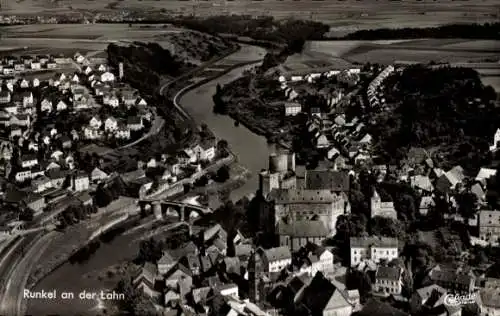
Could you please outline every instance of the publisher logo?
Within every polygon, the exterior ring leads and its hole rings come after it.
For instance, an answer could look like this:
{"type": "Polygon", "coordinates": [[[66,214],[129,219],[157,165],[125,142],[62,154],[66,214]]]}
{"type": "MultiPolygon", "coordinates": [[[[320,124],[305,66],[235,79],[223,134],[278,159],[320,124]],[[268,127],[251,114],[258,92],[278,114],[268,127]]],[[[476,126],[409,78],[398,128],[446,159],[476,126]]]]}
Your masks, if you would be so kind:
{"type": "Polygon", "coordinates": [[[448,306],[458,306],[471,304],[475,303],[476,299],[476,295],[475,293],[473,294],[461,295],[455,294],[457,295],[451,294],[447,294],[444,299],[444,304],[448,306]]]}

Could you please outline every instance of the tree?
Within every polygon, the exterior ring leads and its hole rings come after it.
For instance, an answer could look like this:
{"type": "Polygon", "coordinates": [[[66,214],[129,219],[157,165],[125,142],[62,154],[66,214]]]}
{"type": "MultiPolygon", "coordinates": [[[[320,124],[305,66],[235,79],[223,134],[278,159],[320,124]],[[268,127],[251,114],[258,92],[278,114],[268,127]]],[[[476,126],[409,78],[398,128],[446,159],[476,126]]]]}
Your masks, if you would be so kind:
{"type": "Polygon", "coordinates": [[[164,243],[153,238],[147,240],[141,241],[139,249],[139,253],[135,261],[139,264],[146,262],[151,262],[156,263],[161,257],[163,253],[164,243]]]}
{"type": "Polygon", "coordinates": [[[119,300],[118,305],[121,311],[123,311],[131,315],[138,315],[151,316],[156,315],[153,304],[149,300],[142,296],[141,292],[139,290],[135,289],[131,281],[122,279],[118,283],[115,289],[116,292],[124,294],[125,298],[124,300],[119,300]]]}
{"type": "Polygon", "coordinates": [[[353,290],[357,289],[360,295],[361,301],[365,301],[372,289],[371,284],[372,283],[368,274],[362,271],[359,271],[355,269],[348,269],[346,276],[346,288],[349,290],[353,290]]]}
{"type": "Polygon", "coordinates": [[[19,219],[22,221],[32,221],[34,216],[34,212],[31,208],[27,207],[22,210],[19,216],[19,219]]]}
{"type": "Polygon", "coordinates": [[[402,224],[397,220],[390,218],[380,216],[376,216],[371,218],[369,222],[369,229],[370,235],[382,236],[387,237],[392,237],[402,239],[405,234],[405,230],[402,224]]]}
{"type": "Polygon", "coordinates": [[[463,217],[464,221],[466,221],[471,218],[473,218],[476,213],[478,208],[478,204],[477,197],[476,195],[470,192],[463,192],[465,193],[458,194],[456,197],[456,201],[458,205],[458,210],[459,214],[463,217]]]}
{"type": "Polygon", "coordinates": [[[218,169],[216,176],[216,180],[219,182],[223,182],[227,181],[230,177],[230,167],[226,165],[225,165],[218,169]]]}

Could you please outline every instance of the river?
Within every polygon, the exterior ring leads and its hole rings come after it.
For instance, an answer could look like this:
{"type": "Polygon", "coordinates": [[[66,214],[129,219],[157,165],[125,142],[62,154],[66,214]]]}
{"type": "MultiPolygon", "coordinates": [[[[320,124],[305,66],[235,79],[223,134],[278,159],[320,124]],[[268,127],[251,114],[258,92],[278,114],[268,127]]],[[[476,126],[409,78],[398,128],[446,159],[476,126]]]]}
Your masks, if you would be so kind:
{"type": "MultiPolygon", "coordinates": [[[[66,263],[44,279],[35,287],[32,291],[48,291],[57,290],[57,293],[72,292],[76,295],[74,300],[29,300],[27,314],[36,315],[58,314],[71,316],[78,315],[95,315],[99,313],[96,309],[97,301],[93,300],[78,300],[78,293],[84,290],[89,291],[100,291],[103,283],[83,276],[94,271],[102,271],[108,267],[124,260],[134,258],[138,249],[138,243],[133,240],[137,237],[133,235],[120,235],[108,244],[101,243],[100,247],[85,264],[74,264],[66,263]]],[[[232,150],[238,157],[239,162],[251,171],[252,177],[245,185],[232,192],[231,199],[236,200],[255,192],[258,186],[258,174],[260,170],[267,167],[268,145],[265,138],[254,134],[242,125],[235,127],[232,119],[227,116],[214,115],[212,111],[212,96],[215,91],[217,83],[223,85],[237,78],[249,66],[236,69],[211,82],[203,85],[185,94],[180,101],[181,105],[193,116],[196,121],[206,123],[211,130],[220,138],[227,140],[232,150]]]]}
{"type": "MultiPolygon", "coordinates": [[[[78,294],[84,290],[88,292],[104,290],[102,286],[103,282],[98,281],[94,278],[89,278],[85,275],[97,271],[102,271],[108,267],[128,259],[133,259],[137,255],[138,247],[138,241],[134,241],[138,236],[134,234],[117,236],[114,240],[107,244],[101,242],[100,246],[85,264],[74,264],[66,263],[41,281],[32,291],[51,291],[56,290],[59,298],[54,300],[32,299],[28,301],[26,314],[31,315],[66,315],[70,316],[79,315],[96,315],[100,313],[95,308],[98,302],[95,300],[82,300],[78,298],[78,294]],[[75,298],[71,300],[64,300],[59,297],[62,292],[74,292],[75,298]]],[[[109,287],[110,291],[114,287],[110,285],[109,287]]]]}
{"type": "Polygon", "coordinates": [[[253,133],[241,124],[237,128],[234,124],[234,120],[227,116],[214,114],[212,110],[213,106],[212,97],[215,92],[217,84],[223,85],[232,81],[239,77],[248,66],[236,69],[217,79],[188,92],[180,100],[180,104],[197,122],[204,123],[213,131],[218,138],[227,140],[232,151],[238,158],[238,162],[247,168],[252,174],[251,178],[240,188],[231,192],[231,199],[235,201],[256,191],[258,187],[258,173],[264,168],[268,168],[268,161],[269,147],[265,138],[257,135],[253,133]]]}

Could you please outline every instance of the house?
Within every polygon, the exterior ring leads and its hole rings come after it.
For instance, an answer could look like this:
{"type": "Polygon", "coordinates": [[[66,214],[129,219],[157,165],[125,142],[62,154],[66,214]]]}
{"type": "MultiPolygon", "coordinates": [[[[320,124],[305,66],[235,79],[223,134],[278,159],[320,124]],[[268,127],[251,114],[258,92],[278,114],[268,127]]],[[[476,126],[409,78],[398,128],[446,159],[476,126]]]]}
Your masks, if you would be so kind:
{"type": "Polygon", "coordinates": [[[29,127],[31,122],[30,118],[31,117],[25,114],[20,114],[18,115],[13,115],[10,120],[10,125],[17,126],[29,127]]]}
{"type": "Polygon", "coordinates": [[[94,129],[99,129],[101,127],[102,123],[102,121],[98,118],[95,115],[94,118],[93,116],[89,122],[89,126],[94,129]]]}
{"type": "Polygon", "coordinates": [[[289,247],[285,247],[277,247],[264,250],[261,248],[259,248],[258,252],[261,257],[264,266],[264,270],[269,273],[279,272],[289,265],[291,264],[291,253],[289,247]]]}
{"type": "Polygon", "coordinates": [[[80,174],[74,175],[72,177],[71,185],[70,189],[76,192],[87,191],[89,188],[89,177],[87,174],[83,173],[78,173],[80,174]]]}
{"type": "Polygon", "coordinates": [[[77,74],[74,74],[71,79],[71,82],[75,83],[79,83],[80,80],[77,74]]]}
{"type": "Polygon", "coordinates": [[[143,98],[139,97],[138,99],[137,97],[136,104],[138,106],[147,106],[147,103],[143,98]]]}
{"type": "Polygon", "coordinates": [[[105,131],[109,132],[113,132],[117,130],[118,128],[118,121],[113,117],[108,117],[105,121],[104,125],[105,127],[105,131]]]}
{"type": "Polygon", "coordinates": [[[100,75],[100,81],[103,82],[110,82],[115,81],[115,77],[113,73],[107,71],[100,75]]]}
{"type": "Polygon", "coordinates": [[[85,94],[85,90],[82,88],[79,87],[72,89],[73,99],[73,101],[77,101],[81,99],[84,95],[85,94]]]}
{"type": "Polygon", "coordinates": [[[25,89],[29,87],[29,83],[26,79],[22,79],[20,83],[20,88],[21,88],[25,89]]]}
{"type": "Polygon", "coordinates": [[[483,186],[483,187],[486,186],[487,183],[486,183],[489,178],[496,175],[496,169],[485,168],[481,168],[478,173],[475,179],[475,180],[480,182],[483,186]]]}
{"type": "Polygon", "coordinates": [[[129,90],[126,90],[121,92],[122,100],[124,104],[128,107],[132,106],[135,104],[137,97],[136,97],[134,92],[129,90]]]}
{"type": "Polygon", "coordinates": [[[10,139],[12,139],[17,136],[21,137],[22,135],[22,130],[19,128],[15,128],[11,129],[10,135],[10,139]]]}
{"type": "Polygon", "coordinates": [[[500,316],[500,289],[482,289],[479,293],[482,303],[482,311],[481,315],[490,316],[500,316]]]}
{"type": "Polygon", "coordinates": [[[88,76],[89,74],[93,72],[93,70],[90,66],[87,66],[83,67],[83,73],[88,76]]]}
{"type": "Polygon", "coordinates": [[[158,260],[157,265],[158,273],[163,276],[164,275],[174,267],[177,263],[177,261],[166,251],[164,251],[162,257],[158,260]]]}
{"type": "Polygon", "coordinates": [[[21,162],[21,167],[24,168],[30,168],[35,166],[38,164],[38,160],[36,156],[37,155],[33,155],[29,154],[27,155],[23,155],[20,160],[21,162]]]}
{"type": "Polygon", "coordinates": [[[432,282],[442,287],[448,291],[452,293],[461,294],[467,294],[472,293],[475,289],[476,278],[473,274],[469,273],[465,273],[459,270],[448,269],[444,268],[436,267],[429,272],[429,277],[432,282]]]}
{"type": "Polygon", "coordinates": [[[67,109],[68,107],[66,103],[64,101],[60,100],[57,104],[56,106],[56,110],[58,111],[62,111],[67,109]]]}
{"type": "Polygon", "coordinates": [[[63,149],[67,149],[71,148],[72,144],[71,138],[67,135],[63,135],[60,139],[63,149]]]}
{"type": "Polygon", "coordinates": [[[369,259],[378,264],[381,260],[391,261],[399,257],[398,240],[394,238],[384,237],[350,237],[350,258],[351,266],[355,266],[362,261],[369,259]]]}
{"type": "Polygon", "coordinates": [[[372,142],[372,136],[369,134],[365,134],[359,141],[358,143],[362,145],[370,145],[372,142]]]}
{"type": "Polygon", "coordinates": [[[393,307],[388,303],[384,302],[374,299],[369,299],[363,306],[362,310],[356,313],[356,316],[409,316],[409,314],[402,311],[393,307]]]}
{"type": "Polygon", "coordinates": [[[302,105],[296,102],[287,102],[285,103],[284,104],[284,112],[285,116],[294,116],[298,114],[302,111],[302,105]]]}
{"type": "Polygon", "coordinates": [[[35,216],[41,213],[43,213],[42,212],[46,205],[44,197],[37,193],[29,193],[22,201],[23,205],[33,210],[35,216]]]}
{"type": "Polygon", "coordinates": [[[427,303],[428,299],[434,295],[440,297],[448,293],[445,289],[438,285],[432,284],[433,285],[426,286],[422,288],[417,289],[413,294],[410,299],[410,308],[413,314],[417,314],[422,311],[422,306],[427,303]]]}
{"type": "Polygon", "coordinates": [[[214,290],[218,293],[223,296],[231,296],[235,298],[238,298],[239,296],[238,286],[234,283],[231,283],[227,284],[223,284],[215,286],[214,290]]]}
{"type": "Polygon", "coordinates": [[[107,69],[106,65],[102,64],[99,65],[97,70],[100,72],[106,72],[107,70],[107,69]]]}
{"type": "Polygon", "coordinates": [[[161,280],[158,276],[157,270],[155,265],[149,262],[146,262],[143,267],[139,275],[135,277],[132,283],[136,289],[140,290],[146,295],[152,298],[157,298],[161,296],[161,292],[162,288],[160,284],[161,280]]]}
{"type": "Polygon", "coordinates": [[[126,126],[119,126],[117,130],[115,132],[115,138],[119,139],[123,139],[125,140],[130,139],[131,136],[130,131],[126,126]]]}
{"type": "Polygon", "coordinates": [[[1,91],[0,92],[0,104],[5,104],[11,102],[11,93],[9,91],[3,90],[1,91]]]}
{"type": "Polygon", "coordinates": [[[41,63],[39,61],[35,61],[30,64],[32,65],[30,65],[32,70],[40,70],[41,68],[41,63]]]}
{"type": "Polygon", "coordinates": [[[296,315],[329,315],[348,316],[353,313],[355,306],[359,304],[359,293],[356,291],[348,291],[342,290],[333,285],[332,282],[325,278],[323,274],[319,272],[313,278],[308,285],[298,291],[294,299],[296,315]]]}
{"type": "Polygon", "coordinates": [[[48,112],[52,111],[53,106],[52,101],[51,101],[46,98],[44,98],[41,103],[40,108],[41,111],[44,112],[48,112]]]}
{"type": "Polygon", "coordinates": [[[402,290],[402,274],[403,270],[399,267],[378,266],[375,276],[375,291],[387,295],[400,295],[402,290]]]}
{"type": "Polygon", "coordinates": [[[78,52],[74,55],[74,59],[77,63],[81,64],[85,61],[85,57],[79,53],[78,52]]]}
{"type": "Polygon", "coordinates": [[[167,272],[164,277],[166,286],[172,288],[176,288],[182,283],[190,287],[192,286],[192,273],[188,268],[183,265],[178,263],[167,272]]]}
{"type": "Polygon", "coordinates": [[[45,176],[42,176],[35,179],[33,179],[31,183],[34,188],[35,188],[34,192],[39,193],[47,190],[48,189],[52,188],[52,180],[45,176]]]}
{"type": "Polygon", "coordinates": [[[103,135],[103,131],[99,129],[97,129],[90,127],[85,127],[84,130],[84,135],[85,139],[93,139],[91,140],[100,139],[103,135]]]}
{"type": "Polygon", "coordinates": [[[22,182],[26,181],[26,180],[31,178],[31,170],[26,168],[18,171],[15,175],[15,180],[18,182],[22,182]]]}
{"type": "Polygon", "coordinates": [[[14,65],[14,69],[16,72],[20,72],[25,71],[26,68],[24,64],[19,63],[15,63],[14,65]]]}
{"type": "Polygon", "coordinates": [[[54,160],[59,161],[63,155],[64,153],[60,150],[56,150],[51,154],[51,158],[56,159],[54,160]]]}
{"type": "Polygon", "coordinates": [[[500,211],[484,210],[479,211],[478,223],[479,235],[480,239],[492,243],[498,243],[500,236],[500,211]]]}
{"type": "Polygon", "coordinates": [[[309,242],[306,246],[299,250],[299,253],[303,254],[300,261],[299,273],[306,273],[313,278],[317,272],[321,272],[325,275],[330,275],[335,271],[334,264],[334,257],[332,252],[325,248],[309,242]]]}
{"type": "Polygon", "coordinates": [[[55,162],[50,162],[46,167],[45,169],[46,171],[54,169],[61,169],[61,166],[55,162]]]}
{"type": "Polygon", "coordinates": [[[45,64],[47,69],[56,69],[57,67],[57,63],[53,61],[49,61],[45,64]]]}
{"type": "Polygon", "coordinates": [[[144,128],[143,122],[141,117],[136,116],[132,116],[127,118],[127,127],[132,131],[136,131],[140,130],[144,128]]]}
{"type": "Polygon", "coordinates": [[[330,146],[330,142],[326,135],[321,133],[320,132],[320,136],[319,134],[317,138],[316,136],[316,147],[319,148],[326,148],[330,146]]]}
{"type": "Polygon", "coordinates": [[[435,206],[434,198],[431,196],[423,196],[421,199],[421,201],[419,207],[419,213],[422,215],[427,215],[428,211],[434,206],[435,206]]]}
{"type": "Polygon", "coordinates": [[[291,251],[295,251],[309,243],[321,244],[330,234],[329,230],[321,220],[294,220],[287,223],[280,221],[277,228],[277,233],[279,237],[280,246],[289,247],[291,251]]]}
{"type": "Polygon", "coordinates": [[[46,176],[50,179],[52,183],[52,187],[56,188],[61,187],[66,179],[67,175],[67,171],[60,169],[51,169],[46,172],[46,176]]]}
{"type": "Polygon", "coordinates": [[[380,216],[388,218],[397,219],[397,213],[394,207],[394,205],[392,201],[388,201],[382,202],[382,201],[376,189],[374,189],[373,194],[373,195],[370,201],[371,217],[372,218],[376,216],[380,216]]]}
{"type": "Polygon", "coordinates": [[[428,176],[416,175],[417,176],[410,177],[410,183],[413,188],[417,190],[421,193],[428,194],[432,193],[434,190],[434,188],[430,179],[428,176]]]}
{"type": "Polygon", "coordinates": [[[75,196],[80,203],[85,206],[88,206],[93,205],[93,200],[88,191],[83,191],[75,194],[75,196]]]}
{"type": "Polygon", "coordinates": [[[103,103],[110,106],[114,108],[117,108],[119,105],[119,99],[114,95],[109,95],[109,94],[103,97],[103,103]]]}
{"type": "Polygon", "coordinates": [[[215,156],[215,145],[213,141],[205,140],[207,141],[202,141],[200,144],[196,145],[193,149],[194,152],[197,157],[197,161],[207,161],[205,160],[211,161],[215,156]]]}
{"type": "Polygon", "coordinates": [[[96,167],[96,168],[93,169],[90,176],[90,180],[95,183],[100,181],[105,180],[109,177],[108,174],[96,167]]]}
{"type": "Polygon", "coordinates": [[[22,103],[24,107],[28,107],[33,105],[34,102],[33,95],[31,92],[23,92],[22,95],[22,103]]]}

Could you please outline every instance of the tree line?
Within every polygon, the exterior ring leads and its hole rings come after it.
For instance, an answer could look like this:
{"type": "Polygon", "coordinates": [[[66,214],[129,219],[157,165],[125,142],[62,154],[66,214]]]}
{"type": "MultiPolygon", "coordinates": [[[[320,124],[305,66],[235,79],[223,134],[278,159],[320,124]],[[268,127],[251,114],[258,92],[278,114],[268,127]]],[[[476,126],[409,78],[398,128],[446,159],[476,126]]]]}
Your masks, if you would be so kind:
{"type": "Polygon", "coordinates": [[[349,34],[340,38],[328,38],[331,39],[356,40],[373,40],[396,39],[436,38],[454,38],[477,39],[487,39],[498,40],[500,37],[500,23],[488,23],[482,24],[474,23],[472,24],[451,24],[437,27],[417,28],[385,28],[366,30],[360,30],[349,34]]]}

